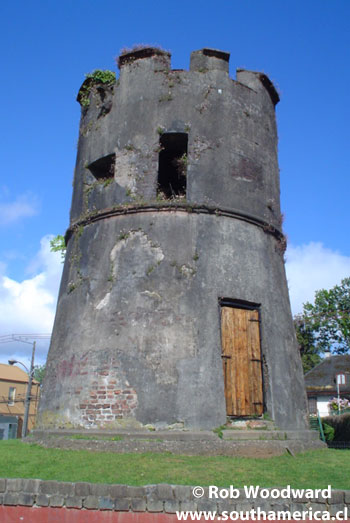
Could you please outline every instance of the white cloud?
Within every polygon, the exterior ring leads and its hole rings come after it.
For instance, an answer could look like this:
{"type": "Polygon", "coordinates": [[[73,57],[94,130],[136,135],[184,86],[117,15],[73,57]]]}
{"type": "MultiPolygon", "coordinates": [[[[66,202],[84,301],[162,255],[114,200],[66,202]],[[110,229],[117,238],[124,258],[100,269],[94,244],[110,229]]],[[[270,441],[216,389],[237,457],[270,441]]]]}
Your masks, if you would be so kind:
{"type": "Polygon", "coordinates": [[[287,260],[286,269],[290,296],[293,315],[302,312],[302,305],[307,301],[314,302],[315,291],[322,289],[328,289],[340,283],[343,278],[350,276],[350,257],[345,256],[338,252],[325,247],[322,243],[312,242],[308,244],[299,246],[289,246],[286,255],[287,260]]]}
{"type": "Polygon", "coordinates": [[[9,225],[25,217],[30,217],[38,214],[38,202],[36,196],[30,193],[26,193],[19,195],[13,202],[0,203],[0,225],[9,225]]]}
{"type": "MultiPolygon", "coordinates": [[[[50,248],[50,240],[52,236],[48,235],[41,239],[41,248],[29,267],[32,277],[21,281],[17,281],[8,277],[6,273],[6,266],[0,264],[0,302],[0,335],[19,333],[50,333],[52,329],[54,318],[59,285],[63,266],[60,253],[51,253],[50,248]]],[[[0,361],[6,363],[9,356],[16,358],[16,354],[27,355],[31,350],[28,344],[14,343],[0,345],[0,361]]],[[[48,342],[38,342],[37,363],[44,359],[48,342]]]]}

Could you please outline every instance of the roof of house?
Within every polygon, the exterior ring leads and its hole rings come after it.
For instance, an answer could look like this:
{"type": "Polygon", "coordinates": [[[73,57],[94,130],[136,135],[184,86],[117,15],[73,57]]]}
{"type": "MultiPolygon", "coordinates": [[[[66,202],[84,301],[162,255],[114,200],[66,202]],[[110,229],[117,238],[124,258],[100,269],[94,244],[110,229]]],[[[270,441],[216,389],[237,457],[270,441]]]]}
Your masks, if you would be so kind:
{"type": "MultiPolygon", "coordinates": [[[[27,383],[28,381],[28,375],[25,371],[14,365],[2,364],[0,362],[0,380],[5,380],[9,381],[22,382],[27,383]]],[[[35,380],[33,380],[33,384],[39,383],[35,380]]]]}
{"type": "Polygon", "coordinates": [[[340,385],[340,392],[350,392],[350,355],[340,355],[338,356],[332,356],[324,358],[318,365],[305,374],[305,383],[307,392],[316,391],[324,392],[328,391],[331,393],[336,391],[337,387],[336,382],[336,374],[345,374],[345,385],[340,385]]]}

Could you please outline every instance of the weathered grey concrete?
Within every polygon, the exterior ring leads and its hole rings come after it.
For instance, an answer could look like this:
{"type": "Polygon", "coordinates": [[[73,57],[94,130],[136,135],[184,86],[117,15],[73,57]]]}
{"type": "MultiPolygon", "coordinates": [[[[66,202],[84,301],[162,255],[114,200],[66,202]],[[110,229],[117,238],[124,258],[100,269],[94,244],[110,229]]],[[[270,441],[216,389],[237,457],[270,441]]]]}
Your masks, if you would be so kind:
{"type": "Polygon", "coordinates": [[[39,427],[66,427],[105,428],[152,425],[159,428],[168,426],[211,429],[226,422],[220,335],[219,298],[223,297],[260,304],[264,389],[264,410],[281,429],[306,430],[306,405],[302,369],[294,334],[283,260],[284,239],[279,229],[281,225],[275,108],[279,96],[266,76],[259,73],[239,70],[236,82],[228,76],[228,55],[217,51],[203,50],[192,54],[190,71],[171,71],[168,53],[137,52],[123,57],[119,82],[114,86],[98,86],[91,91],[89,108],[82,108],[82,113],[67,252],[40,408],[39,427]],[[160,136],[163,132],[188,133],[187,197],[164,201],[156,194],[160,136]],[[114,178],[108,181],[95,179],[91,163],[114,153],[114,178]]]}
{"type": "MultiPolygon", "coordinates": [[[[122,439],[139,440],[193,441],[217,441],[219,437],[215,432],[202,430],[203,431],[167,430],[152,431],[138,430],[115,430],[111,431],[105,430],[103,432],[91,429],[87,430],[71,430],[63,429],[53,430],[47,429],[45,430],[35,429],[26,441],[33,441],[33,438],[38,439],[45,437],[65,437],[69,438],[78,436],[82,439],[87,438],[106,439],[118,436],[122,439]]],[[[317,431],[303,430],[290,431],[270,430],[228,430],[222,430],[222,439],[235,441],[246,440],[313,440],[319,441],[319,434],[317,431]]]]}
{"type": "Polygon", "coordinates": [[[208,431],[184,431],[162,430],[153,432],[138,430],[129,431],[123,430],[106,431],[88,430],[45,430],[35,430],[25,441],[29,443],[36,443],[47,448],[55,448],[75,450],[82,449],[99,452],[128,453],[143,453],[147,452],[168,453],[183,455],[197,455],[214,456],[219,455],[264,458],[286,454],[294,454],[308,450],[325,448],[326,444],[320,440],[317,431],[292,431],[222,430],[222,439],[216,433],[208,431]]]}

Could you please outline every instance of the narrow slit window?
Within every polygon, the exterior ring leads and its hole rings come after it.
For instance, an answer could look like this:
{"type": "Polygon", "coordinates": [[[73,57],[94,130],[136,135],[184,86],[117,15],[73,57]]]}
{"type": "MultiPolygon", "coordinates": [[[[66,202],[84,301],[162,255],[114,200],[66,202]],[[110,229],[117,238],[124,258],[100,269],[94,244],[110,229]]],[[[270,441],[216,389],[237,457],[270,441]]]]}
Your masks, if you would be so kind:
{"type": "Polygon", "coordinates": [[[157,194],[166,199],[186,197],[187,160],[188,137],[187,133],[164,133],[160,138],[160,145],[161,149],[159,155],[158,183],[157,194]]]}
{"type": "Polygon", "coordinates": [[[88,168],[93,175],[97,180],[103,180],[110,179],[114,177],[115,165],[115,154],[110,154],[99,159],[90,164],[88,168]]]}

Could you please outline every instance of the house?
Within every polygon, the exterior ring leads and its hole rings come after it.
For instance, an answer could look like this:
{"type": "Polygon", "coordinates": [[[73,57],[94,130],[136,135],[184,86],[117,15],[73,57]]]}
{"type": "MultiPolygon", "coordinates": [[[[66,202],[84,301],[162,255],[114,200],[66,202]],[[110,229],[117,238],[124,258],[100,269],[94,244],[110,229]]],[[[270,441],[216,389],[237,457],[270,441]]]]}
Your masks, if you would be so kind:
{"type": "MultiPolygon", "coordinates": [[[[0,363],[0,440],[14,438],[21,436],[23,422],[25,409],[25,400],[28,383],[28,374],[23,370],[15,366],[0,363]]],[[[28,429],[29,431],[34,427],[40,391],[40,383],[33,379],[31,393],[31,398],[28,422],[28,429]]]]}
{"type": "Polygon", "coordinates": [[[341,376],[338,378],[339,384],[339,394],[341,399],[350,399],[350,355],[345,355],[331,356],[327,354],[323,361],[305,374],[305,383],[308,400],[309,410],[310,414],[316,414],[318,410],[320,417],[330,415],[329,405],[328,404],[331,399],[338,396],[337,381],[337,376],[341,376]]]}

